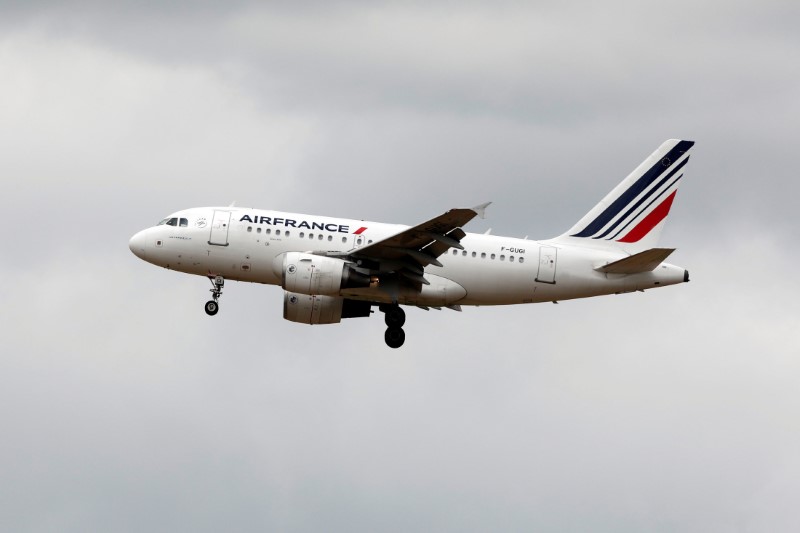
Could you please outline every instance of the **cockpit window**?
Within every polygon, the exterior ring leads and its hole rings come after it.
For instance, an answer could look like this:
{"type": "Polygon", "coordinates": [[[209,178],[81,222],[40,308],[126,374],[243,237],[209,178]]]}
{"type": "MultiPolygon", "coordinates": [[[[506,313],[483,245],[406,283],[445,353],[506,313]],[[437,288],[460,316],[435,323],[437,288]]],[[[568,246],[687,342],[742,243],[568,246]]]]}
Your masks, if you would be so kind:
{"type": "Polygon", "coordinates": [[[177,226],[180,225],[180,227],[188,227],[188,219],[182,218],[172,217],[174,218],[166,218],[162,220],[157,224],[158,226],[163,225],[177,226]]]}

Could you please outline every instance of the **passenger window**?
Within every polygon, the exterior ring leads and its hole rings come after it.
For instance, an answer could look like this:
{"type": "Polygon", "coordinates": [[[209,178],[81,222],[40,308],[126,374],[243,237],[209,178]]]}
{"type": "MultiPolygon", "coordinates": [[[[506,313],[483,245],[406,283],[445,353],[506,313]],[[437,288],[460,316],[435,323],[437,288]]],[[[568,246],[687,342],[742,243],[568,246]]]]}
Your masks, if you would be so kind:
{"type": "Polygon", "coordinates": [[[272,229],[269,228],[265,229],[265,234],[269,235],[270,233],[271,235],[271,230],[272,229]]]}
{"type": "Polygon", "coordinates": [[[180,218],[180,223],[179,221],[180,227],[187,227],[188,225],[188,219],[184,218],[180,218]]]}
{"type": "Polygon", "coordinates": [[[462,252],[462,256],[467,256],[467,251],[465,250],[463,251],[462,252]]]}
{"type": "Polygon", "coordinates": [[[484,259],[486,258],[486,253],[481,253],[481,258],[484,259]]]}
{"type": "Polygon", "coordinates": [[[314,237],[314,235],[313,234],[309,234],[309,239],[313,239],[314,237]]]}
{"type": "Polygon", "coordinates": [[[519,263],[524,263],[524,257],[520,257],[519,259],[519,263]]]}
{"type": "Polygon", "coordinates": [[[475,253],[477,252],[472,252],[472,257],[475,258],[477,254],[475,253]]]}
{"type": "Polygon", "coordinates": [[[323,235],[321,234],[318,235],[318,240],[322,240],[323,239],[323,235]]]}
{"type": "Polygon", "coordinates": [[[299,238],[304,238],[305,235],[304,232],[300,232],[299,236],[301,237],[299,238]]]}
{"type": "Polygon", "coordinates": [[[276,233],[275,231],[276,236],[280,236],[281,235],[281,231],[280,230],[276,230],[276,233]]]}
{"type": "Polygon", "coordinates": [[[329,234],[328,239],[329,242],[332,241],[333,237],[330,235],[329,234]]]}
{"type": "Polygon", "coordinates": [[[248,226],[247,228],[247,232],[252,232],[252,226],[248,226]]]}
{"type": "Polygon", "coordinates": [[[458,251],[457,249],[453,249],[453,255],[457,255],[458,251]]]}
{"type": "Polygon", "coordinates": [[[290,235],[290,233],[287,229],[284,233],[285,238],[286,237],[289,237],[290,235]]]}
{"type": "Polygon", "coordinates": [[[347,238],[346,237],[342,237],[342,243],[346,243],[347,242],[347,238]]]}
{"type": "Polygon", "coordinates": [[[505,255],[500,255],[500,260],[503,261],[505,260],[505,255]]]}
{"type": "Polygon", "coordinates": [[[260,228],[257,228],[257,233],[261,233],[262,232],[262,228],[258,227],[260,228]]]}
{"type": "Polygon", "coordinates": [[[496,256],[494,255],[496,254],[491,254],[490,258],[493,260],[494,260],[496,256]]]}
{"type": "Polygon", "coordinates": [[[509,256],[509,260],[510,262],[514,262],[514,256],[509,256]]]}

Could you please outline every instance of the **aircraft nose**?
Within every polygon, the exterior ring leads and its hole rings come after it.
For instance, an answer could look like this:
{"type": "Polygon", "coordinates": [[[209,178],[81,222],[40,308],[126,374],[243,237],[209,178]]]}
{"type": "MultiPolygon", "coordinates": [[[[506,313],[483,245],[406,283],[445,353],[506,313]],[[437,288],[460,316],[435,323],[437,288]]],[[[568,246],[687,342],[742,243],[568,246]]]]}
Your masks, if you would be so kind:
{"type": "Polygon", "coordinates": [[[129,243],[129,247],[133,254],[142,259],[146,259],[146,229],[137,233],[130,239],[129,243]]]}

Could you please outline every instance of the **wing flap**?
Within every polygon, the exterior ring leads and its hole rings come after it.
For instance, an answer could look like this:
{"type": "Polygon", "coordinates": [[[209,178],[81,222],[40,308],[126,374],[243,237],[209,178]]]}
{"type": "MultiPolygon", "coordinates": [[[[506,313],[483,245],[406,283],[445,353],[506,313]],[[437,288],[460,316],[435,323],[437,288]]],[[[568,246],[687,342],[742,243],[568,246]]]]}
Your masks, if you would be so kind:
{"type": "Polygon", "coordinates": [[[676,249],[662,248],[652,248],[597,268],[595,270],[605,273],[622,274],[631,274],[652,271],[668,257],[676,249]]]}
{"type": "Polygon", "coordinates": [[[448,247],[454,247],[463,250],[463,247],[458,240],[450,237],[450,236],[432,232],[426,232],[426,235],[436,241],[446,245],[448,247]]]}

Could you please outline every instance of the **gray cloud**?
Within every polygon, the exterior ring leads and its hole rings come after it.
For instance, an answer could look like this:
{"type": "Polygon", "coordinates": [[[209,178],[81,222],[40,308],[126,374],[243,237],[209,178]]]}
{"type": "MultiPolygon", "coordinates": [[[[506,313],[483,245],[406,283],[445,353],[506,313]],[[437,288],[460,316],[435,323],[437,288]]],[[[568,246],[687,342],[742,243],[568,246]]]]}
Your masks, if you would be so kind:
{"type": "Polygon", "coordinates": [[[595,6],[471,2],[448,5],[371,3],[168,6],[23,4],[3,8],[0,25],[0,178],[7,194],[0,310],[3,352],[0,362],[0,489],[4,528],[17,531],[326,530],[794,531],[798,516],[790,496],[798,491],[797,305],[795,180],[792,171],[798,107],[796,8],[788,4],[670,4],[669,9],[624,2],[595,6]],[[467,309],[461,314],[410,309],[405,349],[387,353],[379,319],[347,321],[337,327],[306,327],[281,320],[280,289],[231,283],[215,320],[201,314],[208,282],[147,266],[127,251],[128,236],[178,208],[226,203],[413,223],[452,207],[494,200],[489,220],[473,222],[472,230],[545,238],[565,230],[667,136],[698,140],[663,242],[680,247],[673,260],[692,271],[692,284],[662,291],[528,307],[467,309]]]}

